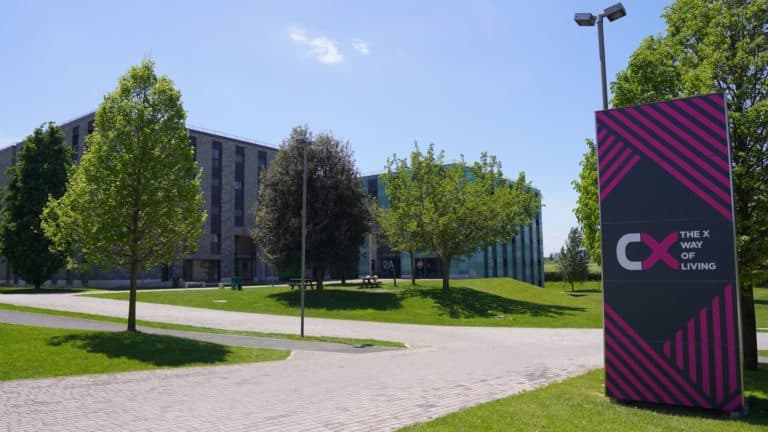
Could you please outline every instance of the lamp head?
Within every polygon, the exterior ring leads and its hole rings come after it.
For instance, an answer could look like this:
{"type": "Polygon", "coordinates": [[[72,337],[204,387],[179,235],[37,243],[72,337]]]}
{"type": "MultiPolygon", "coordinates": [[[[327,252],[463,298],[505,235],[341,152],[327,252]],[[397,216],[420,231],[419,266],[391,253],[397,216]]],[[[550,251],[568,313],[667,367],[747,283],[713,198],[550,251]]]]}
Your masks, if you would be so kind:
{"type": "Polygon", "coordinates": [[[574,18],[575,22],[580,26],[594,26],[596,21],[597,17],[591,13],[575,13],[574,18]]]}
{"type": "Polygon", "coordinates": [[[622,17],[626,16],[626,10],[620,1],[619,3],[613,5],[609,7],[604,10],[604,16],[608,18],[611,22],[616,20],[622,17]]]}

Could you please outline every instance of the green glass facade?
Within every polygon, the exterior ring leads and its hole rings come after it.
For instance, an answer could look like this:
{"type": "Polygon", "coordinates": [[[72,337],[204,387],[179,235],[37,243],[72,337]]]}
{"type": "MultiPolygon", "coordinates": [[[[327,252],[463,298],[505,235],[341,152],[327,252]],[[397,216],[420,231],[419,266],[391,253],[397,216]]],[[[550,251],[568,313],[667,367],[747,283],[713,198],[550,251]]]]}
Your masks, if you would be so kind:
{"type": "MultiPolygon", "coordinates": [[[[452,278],[508,277],[543,287],[544,279],[542,240],[541,207],[529,225],[519,226],[517,236],[504,243],[496,244],[454,261],[451,265],[450,272],[452,278]]],[[[393,269],[400,277],[409,278],[413,271],[409,254],[390,250],[384,239],[372,234],[368,234],[362,247],[358,264],[358,275],[376,274],[384,278],[393,276],[393,269]]],[[[416,276],[422,278],[441,278],[440,260],[434,255],[416,252],[415,267],[416,276]]],[[[388,201],[379,175],[369,175],[361,178],[364,190],[375,199],[379,207],[388,208],[388,201]]],[[[540,194],[538,190],[534,189],[535,193],[540,194]]]]}

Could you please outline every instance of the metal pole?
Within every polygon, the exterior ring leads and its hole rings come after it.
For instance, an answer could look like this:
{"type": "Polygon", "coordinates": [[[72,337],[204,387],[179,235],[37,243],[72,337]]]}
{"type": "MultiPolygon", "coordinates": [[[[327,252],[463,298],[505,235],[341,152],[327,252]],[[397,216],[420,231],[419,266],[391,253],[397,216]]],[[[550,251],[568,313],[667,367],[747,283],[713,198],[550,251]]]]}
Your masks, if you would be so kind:
{"type": "Polygon", "coordinates": [[[602,95],[603,109],[607,111],[608,107],[607,82],[606,77],[605,50],[604,43],[603,22],[604,14],[600,14],[597,19],[598,34],[599,44],[599,53],[601,70],[602,88],[602,95]]]}
{"type": "Polygon", "coordinates": [[[306,237],[307,189],[307,149],[308,141],[306,138],[302,140],[303,146],[303,163],[302,208],[302,231],[301,254],[301,274],[300,297],[301,319],[301,325],[300,334],[303,339],[304,335],[304,316],[305,294],[306,241],[306,237]]]}

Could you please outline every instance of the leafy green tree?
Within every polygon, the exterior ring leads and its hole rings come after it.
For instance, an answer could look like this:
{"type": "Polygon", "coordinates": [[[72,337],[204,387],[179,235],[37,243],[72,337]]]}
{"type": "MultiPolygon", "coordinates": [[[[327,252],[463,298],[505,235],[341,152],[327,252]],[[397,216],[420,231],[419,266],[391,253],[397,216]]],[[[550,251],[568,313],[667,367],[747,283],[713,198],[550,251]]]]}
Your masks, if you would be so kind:
{"type": "Polygon", "coordinates": [[[107,267],[127,267],[130,273],[130,292],[128,331],[135,331],[137,272],[173,261],[196,248],[206,216],[200,185],[200,174],[194,161],[185,122],[186,115],[181,102],[181,95],[168,77],[155,75],[153,60],[144,60],[140,65],[132,67],[119,80],[116,90],[106,95],[95,116],[95,131],[86,139],[87,147],[79,165],[70,176],[66,192],[60,199],[51,201],[43,213],[43,228],[59,249],[75,248],[83,254],[88,266],[107,267]]]}
{"type": "Polygon", "coordinates": [[[578,228],[571,228],[565,245],[561,248],[558,260],[558,264],[563,280],[569,283],[574,292],[574,283],[586,281],[588,274],[589,255],[582,245],[582,234],[578,228]]]}
{"type": "MultiPolygon", "coordinates": [[[[471,254],[483,246],[508,240],[516,235],[517,225],[530,223],[540,206],[540,198],[526,182],[523,172],[513,184],[504,179],[500,163],[492,156],[482,153],[479,161],[468,167],[464,161],[448,165],[444,164],[444,152],[436,153],[432,144],[424,154],[416,147],[409,159],[390,158],[384,180],[391,209],[402,214],[392,216],[395,242],[407,239],[403,246],[411,245],[418,250],[435,254],[440,258],[443,277],[443,290],[449,290],[450,265],[454,259],[471,254]],[[408,205],[411,209],[399,210],[408,205]]],[[[384,209],[382,219],[385,224],[389,224],[387,212],[392,210],[384,209]]]]}
{"type": "Polygon", "coordinates": [[[65,265],[66,253],[50,250],[51,242],[45,235],[41,227],[41,215],[49,197],[56,199],[63,195],[66,187],[67,175],[72,160],[71,149],[66,144],[64,132],[52,123],[36,128],[21,146],[16,164],[8,169],[9,179],[8,189],[4,197],[0,235],[2,239],[2,252],[15,272],[37,289],[59,269],[65,265]]]}
{"type": "MultiPolygon", "coordinates": [[[[612,86],[614,106],[623,106],[716,92],[725,93],[728,107],[735,207],[745,367],[752,369],[757,367],[756,327],[753,286],[768,276],[768,215],[768,79],[768,0],[678,0],[665,9],[663,16],[667,25],[665,34],[647,37],[632,55],[626,69],[618,74],[612,86]]],[[[591,198],[585,195],[584,200],[597,200],[596,194],[591,198]]]]}
{"type": "MultiPolygon", "coordinates": [[[[393,202],[390,198],[388,208],[373,207],[376,219],[381,231],[393,249],[409,253],[411,265],[411,284],[415,285],[416,274],[415,269],[415,251],[419,247],[421,239],[420,235],[422,232],[418,223],[419,219],[419,209],[420,205],[418,191],[414,186],[412,177],[405,164],[396,171],[390,170],[381,177],[385,192],[388,197],[395,196],[399,198],[393,202]]],[[[389,162],[390,168],[399,162],[392,158],[389,162]]]]}
{"type": "Polygon", "coordinates": [[[573,180],[572,185],[578,194],[577,205],[574,212],[583,234],[583,243],[590,257],[597,263],[601,263],[601,241],[599,204],[596,145],[592,139],[586,139],[588,149],[580,163],[581,169],[578,180],[573,180]]]}
{"type": "Polygon", "coordinates": [[[364,236],[368,229],[369,211],[349,144],[342,142],[329,134],[322,133],[313,138],[306,127],[295,127],[288,139],[284,140],[272,164],[262,176],[258,202],[253,210],[257,224],[252,233],[255,242],[264,251],[268,261],[283,267],[300,269],[301,255],[301,230],[302,184],[304,140],[310,143],[307,148],[307,259],[319,292],[323,289],[324,272],[326,268],[343,268],[346,264],[357,261],[364,236]]]}

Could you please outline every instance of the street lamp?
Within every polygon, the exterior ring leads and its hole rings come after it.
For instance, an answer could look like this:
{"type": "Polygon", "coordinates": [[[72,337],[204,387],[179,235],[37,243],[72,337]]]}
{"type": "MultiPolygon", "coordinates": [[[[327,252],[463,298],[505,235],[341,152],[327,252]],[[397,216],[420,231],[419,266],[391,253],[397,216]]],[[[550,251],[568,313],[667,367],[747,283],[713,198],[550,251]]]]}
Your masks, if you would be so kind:
{"type": "Polygon", "coordinates": [[[306,240],[307,186],[307,147],[311,144],[311,140],[306,136],[296,137],[296,142],[302,145],[303,149],[303,175],[302,190],[301,233],[301,260],[300,299],[300,307],[301,311],[300,326],[300,336],[304,338],[304,319],[305,297],[305,279],[306,257],[306,240]]]}
{"type": "Polygon", "coordinates": [[[603,109],[608,109],[607,83],[606,76],[605,55],[603,29],[603,18],[607,18],[612,22],[622,17],[626,16],[626,10],[621,3],[617,3],[605,9],[600,15],[596,16],[591,13],[576,13],[574,17],[575,22],[580,26],[594,26],[596,23],[598,28],[599,50],[600,61],[601,67],[602,89],[603,109]]]}

